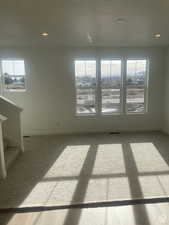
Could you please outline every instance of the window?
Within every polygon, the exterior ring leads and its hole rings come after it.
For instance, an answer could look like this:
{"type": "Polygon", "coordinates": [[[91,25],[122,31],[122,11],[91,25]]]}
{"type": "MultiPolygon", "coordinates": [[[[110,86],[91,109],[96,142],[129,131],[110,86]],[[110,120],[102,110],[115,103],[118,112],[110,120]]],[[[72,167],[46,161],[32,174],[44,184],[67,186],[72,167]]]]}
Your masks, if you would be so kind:
{"type": "Polygon", "coordinates": [[[25,69],[24,60],[2,60],[1,63],[2,68],[2,72],[4,88],[7,90],[21,90],[25,89],[25,69]]]}
{"type": "Polygon", "coordinates": [[[127,105],[126,103],[127,111],[128,112],[139,112],[141,113],[145,111],[145,100],[147,85],[147,78],[146,80],[147,74],[147,60],[127,60],[127,74],[126,79],[127,77],[126,91],[127,91],[126,95],[126,99],[127,105]]]}
{"type": "Polygon", "coordinates": [[[121,95],[121,60],[101,60],[101,86],[102,106],[102,113],[108,113],[108,114],[121,111],[121,99],[120,101],[121,95]]]}
{"type": "Polygon", "coordinates": [[[88,113],[86,114],[92,113],[96,113],[96,61],[94,60],[76,60],[75,62],[75,66],[76,86],[76,111],[78,114],[83,113],[88,113]]]}
{"type": "Polygon", "coordinates": [[[125,113],[145,113],[147,110],[147,100],[148,78],[148,59],[113,59],[107,60],[102,58],[96,65],[96,60],[75,60],[76,100],[76,114],[93,114],[100,113],[104,114],[125,113]]]}

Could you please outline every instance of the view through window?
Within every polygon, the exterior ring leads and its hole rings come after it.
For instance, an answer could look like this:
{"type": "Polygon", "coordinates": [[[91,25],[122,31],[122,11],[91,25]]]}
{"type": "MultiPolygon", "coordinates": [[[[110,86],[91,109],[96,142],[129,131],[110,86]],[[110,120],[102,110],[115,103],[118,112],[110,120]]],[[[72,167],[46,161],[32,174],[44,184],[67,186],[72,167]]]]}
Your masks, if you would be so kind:
{"type": "Polygon", "coordinates": [[[124,60],[118,59],[106,60],[102,59],[97,67],[96,60],[75,60],[75,67],[76,89],[76,114],[93,114],[97,113],[97,111],[103,114],[109,114],[125,112],[128,113],[142,113],[146,112],[146,108],[147,80],[148,82],[147,71],[148,66],[147,63],[147,59],[130,59],[124,60]],[[126,69],[122,72],[122,66],[126,69]],[[126,68],[123,66],[126,65],[126,68]]]}
{"type": "Polygon", "coordinates": [[[76,60],[75,63],[76,83],[76,99],[77,107],[76,109],[77,113],[95,113],[96,111],[95,103],[96,89],[96,61],[92,60],[87,60],[83,61],[79,60],[76,60]]]}
{"type": "Polygon", "coordinates": [[[121,60],[102,60],[101,63],[101,83],[102,103],[102,113],[107,113],[120,112],[121,110],[120,100],[121,78],[121,60]]]}
{"type": "Polygon", "coordinates": [[[130,112],[144,112],[145,110],[145,90],[147,81],[146,76],[147,78],[147,61],[145,60],[127,60],[127,85],[126,83],[127,89],[127,111],[130,112]]]}
{"type": "Polygon", "coordinates": [[[2,73],[4,81],[4,88],[8,90],[25,89],[25,69],[24,60],[3,60],[1,61],[2,67],[2,73]]]}

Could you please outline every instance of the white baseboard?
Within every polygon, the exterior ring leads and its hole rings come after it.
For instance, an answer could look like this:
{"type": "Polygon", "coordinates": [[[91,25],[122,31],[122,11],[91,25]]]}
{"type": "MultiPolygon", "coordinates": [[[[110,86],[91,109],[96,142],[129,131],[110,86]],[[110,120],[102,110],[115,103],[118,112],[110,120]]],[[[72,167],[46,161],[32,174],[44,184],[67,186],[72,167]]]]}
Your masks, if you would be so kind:
{"type": "Polygon", "coordinates": [[[159,132],[162,130],[158,129],[138,129],[140,130],[132,129],[124,129],[116,130],[118,129],[113,129],[93,130],[80,130],[66,131],[55,129],[34,129],[30,130],[27,130],[23,132],[24,136],[30,136],[47,135],[64,135],[81,134],[98,133],[105,133],[114,132],[127,133],[131,133],[148,132],[159,132]]]}

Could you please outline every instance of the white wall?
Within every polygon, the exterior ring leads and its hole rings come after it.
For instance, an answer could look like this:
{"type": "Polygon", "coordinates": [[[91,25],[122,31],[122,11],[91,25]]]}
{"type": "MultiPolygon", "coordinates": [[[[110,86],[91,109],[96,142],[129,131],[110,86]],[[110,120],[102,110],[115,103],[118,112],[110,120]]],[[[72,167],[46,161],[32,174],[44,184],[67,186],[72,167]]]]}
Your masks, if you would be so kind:
{"type": "Polygon", "coordinates": [[[7,92],[3,94],[15,102],[24,109],[23,118],[23,126],[24,134],[38,134],[61,133],[105,131],[127,130],[157,130],[161,129],[162,121],[162,112],[163,84],[165,60],[165,48],[64,48],[56,49],[58,48],[38,49],[23,48],[19,49],[0,49],[0,57],[5,58],[20,57],[25,59],[27,75],[27,92],[7,92]],[[103,116],[99,115],[95,116],[75,116],[75,100],[74,77],[73,59],[77,57],[106,57],[108,56],[116,56],[143,57],[147,56],[150,57],[149,97],[149,112],[145,115],[121,115],[103,116]]]}
{"type": "Polygon", "coordinates": [[[168,133],[169,135],[169,49],[168,47],[166,54],[166,68],[164,83],[164,109],[162,129],[163,131],[168,133]]]}

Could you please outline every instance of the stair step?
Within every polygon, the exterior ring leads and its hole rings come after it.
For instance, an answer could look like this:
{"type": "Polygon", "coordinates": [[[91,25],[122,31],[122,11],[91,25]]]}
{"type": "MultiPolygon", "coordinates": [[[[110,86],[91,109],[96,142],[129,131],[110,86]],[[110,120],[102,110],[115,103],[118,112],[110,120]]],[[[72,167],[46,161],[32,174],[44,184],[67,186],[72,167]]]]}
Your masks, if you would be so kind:
{"type": "Polygon", "coordinates": [[[12,148],[17,146],[17,143],[12,139],[8,137],[4,137],[3,139],[4,149],[9,148],[7,147],[12,147],[12,148]]]}
{"type": "Polygon", "coordinates": [[[3,139],[4,149],[7,149],[8,145],[8,142],[6,138],[3,139]]]}
{"type": "Polygon", "coordinates": [[[9,168],[15,160],[17,157],[19,153],[19,152],[18,148],[14,147],[7,147],[9,148],[5,149],[5,158],[6,168],[9,169],[9,168]]]}

